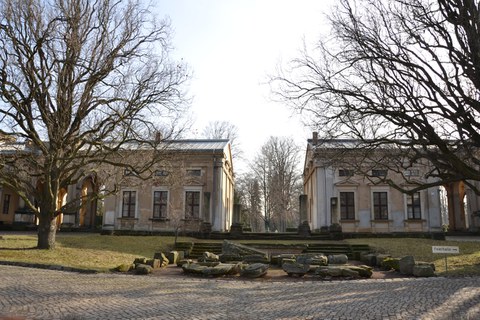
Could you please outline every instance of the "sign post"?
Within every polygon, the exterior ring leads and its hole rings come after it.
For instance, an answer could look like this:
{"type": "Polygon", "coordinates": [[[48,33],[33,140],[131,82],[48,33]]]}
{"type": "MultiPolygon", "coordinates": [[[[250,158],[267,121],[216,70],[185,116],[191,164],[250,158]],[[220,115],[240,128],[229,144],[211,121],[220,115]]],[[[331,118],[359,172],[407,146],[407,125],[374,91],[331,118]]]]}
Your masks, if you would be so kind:
{"type": "Polygon", "coordinates": [[[458,246],[432,246],[432,253],[441,253],[445,254],[445,269],[446,273],[448,271],[447,260],[447,254],[458,254],[460,253],[459,248],[458,246]]]}

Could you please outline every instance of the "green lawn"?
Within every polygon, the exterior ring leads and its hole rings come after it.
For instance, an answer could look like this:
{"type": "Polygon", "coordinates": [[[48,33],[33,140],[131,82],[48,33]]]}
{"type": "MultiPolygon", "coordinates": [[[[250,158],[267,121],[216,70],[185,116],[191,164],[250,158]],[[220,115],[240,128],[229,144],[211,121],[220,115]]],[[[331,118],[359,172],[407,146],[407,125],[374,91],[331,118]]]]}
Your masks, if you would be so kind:
{"type": "MultiPolygon", "coordinates": [[[[174,237],[143,236],[104,236],[97,234],[66,234],[59,233],[56,237],[56,248],[53,250],[43,250],[35,249],[37,241],[36,235],[3,235],[0,241],[0,260],[22,262],[46,264],[55,264],[84,269],[93,269],[102,272],[107,271],[123,263],[131,263],[137,257],[144,257],[153,258],[154,253],[160,251],[170,251],[174,242],[174,237]]],[[[182,241],[187,241],[187,238],[178,238],[182,241]]]]}
{"type": "MultiPolygon", "coordinates": [[[[143,257],[152,258],[155,252],[161,251],[165,252],[171,250],[174,242],[174,237],[146,236],[104,236],[97,234],[79,234],[59,233],[56,238],[56,250],[41,250],[35,249],[37,241],[36,235],[3,235],[0,240],[0,260],[32,263],[53,264],[85,269],[94,269],[98,271],[105,272],[123,263],[130,263],[137,257],[143,257]]],[[[350,243],[367,244],[377,252],[390,254],[394,257],[400,257],[412,254],[417,261],[435,262],[437,274],[450,276],[467,275],[480,275],[480,242],[461,242],[406,238],[367,238],[365,239],[349,239],[344,241],[350,243]],[[445,274],[445,254],[432,254],[432,246],[459,246],[460,254],[447,256],[448,268],[449,273],[445,274]]],[[[314,241],[286,241],[276,240],[271,243],[286,244],[311,243],[314,241]]],[[[180,237],[177,241],[209,241],[207,240],[195,240],[188,238],[180,237]]]]}

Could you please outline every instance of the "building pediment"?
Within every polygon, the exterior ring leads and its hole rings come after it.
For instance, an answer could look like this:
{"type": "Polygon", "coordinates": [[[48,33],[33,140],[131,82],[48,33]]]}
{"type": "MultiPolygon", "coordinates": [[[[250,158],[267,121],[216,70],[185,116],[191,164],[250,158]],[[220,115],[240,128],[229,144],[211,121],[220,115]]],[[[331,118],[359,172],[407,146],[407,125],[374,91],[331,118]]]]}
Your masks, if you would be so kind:
{"type": "Polygon", "coordinates": [[[335,186],[340,187],[338,186],[345,187],[358,187],[360,184],[357,182],[350,179],[345,179],[347,180],[344,180],[334,183],[335,186]]]}

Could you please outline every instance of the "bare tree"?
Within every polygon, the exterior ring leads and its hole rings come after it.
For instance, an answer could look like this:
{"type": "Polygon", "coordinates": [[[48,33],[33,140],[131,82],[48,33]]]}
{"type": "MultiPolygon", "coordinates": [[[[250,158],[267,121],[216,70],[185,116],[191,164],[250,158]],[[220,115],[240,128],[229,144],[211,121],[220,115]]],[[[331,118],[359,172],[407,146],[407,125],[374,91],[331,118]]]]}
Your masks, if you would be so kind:
{"type": "MultiPolygon", "coordinates": [[[[364,149],[361,155],[374,163],[385,163],[400,172],[418,163],[428,163],[432,168],[426,172],[424,179],[407,181],[416,187],[409,192],[433,186],[462,180],[478,193],[480,191],[472,181],[480,181],[480,103],[479,99],[480,81],[480,6],[474,0],[362,0],[356,1],[342,0],[330,16],[332,37],[319,41],[318,47],[312,51],[305,49],[302,57],[293,61],[288,71],[282,71],[270,81],[274,91],[283,101],[287,101],[311,119],[310,125],[319,130],[322,137],[329,141],[333,138],[352,138],[360,143],[355,146],[349,143],[349,148],[364,149]],[[379,153],[373,152],[378,148],[393,151],[379,153]]],[[[400,189],[401,185],[385,177],[384,181],[400,189]]]]}
{"type": "MultiPolygon", "coordinates": [[[[156,19],[139,1],[77,0],[0,0],[0,95],[3,102],[0,106],[0,134],[22,143],[10,145],[11,153],[3,152],[0,158],[0,184],[14,189],[39,219],[38,248],[53,248],[55,244],[56,217],[66,209],[59,205],[59,192],[91,173],[100,175],[109,171],[118,172],[119,167],[134,172],[136,176],[148,175],[150,167],[162,153],[155,151],[163,139],[154,133],[162,131],[165,138],[171,138],[181,130],[180,119],[187,105],[182,87],[188,78],[185,65],[169,61],[170,39],[169,21],[156,19]],[[131,150],[145,150],[139,155],[131,150]]],[[[118,184],[110,183],[113,192],[118,184]]]]}
{"type": "Polygon", "coordinates": [[[242,157],[242,151],[239,142],[239,134],[238,127],[231,123],[227,121],[213,121],[208,123],[206,127],[203,130],[203,137],[210,139],[229,139],[232,151],[232,157],[237,159],[242,157]]]}
{"type": "Polygon", "coordinates": [[[259,180],[250,173],[246,173],[237,178],[235,192],[238,199],[238,203],[242,205],[242,223],[251,227],[252,231],[259,232],[264,230],[264,217],[262,213],[261,191],[259,180]]]}
{"type": "Polygon", "coordinates": [[[297,169],[298,161],[298,149],[292,138],[285,138],[271,137],[263,146],[250,167],[260,185],[263,204],[263,216],[267,231],[274,230],[285,231],[288,225],[297,226],[299,217],[297,201],[299,196],[298,182],[300,181],[300,175],[297,169]]]}

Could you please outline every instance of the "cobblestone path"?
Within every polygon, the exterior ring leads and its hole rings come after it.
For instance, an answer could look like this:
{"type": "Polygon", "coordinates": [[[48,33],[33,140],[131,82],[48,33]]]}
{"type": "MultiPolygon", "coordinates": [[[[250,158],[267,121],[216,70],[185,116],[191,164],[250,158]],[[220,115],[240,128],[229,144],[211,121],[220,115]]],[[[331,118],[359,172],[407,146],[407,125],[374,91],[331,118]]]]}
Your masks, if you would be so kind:
{"type": "Polygon", "coordinates": [[[138,276],[115,274],[87,274],[7,266],[0,266],[0,319],[14,316],[23,319],[207,319],[407,319],[480,319],[480,278],[440,278],[418,279],[410,278],[382,280],[268,282],[254,281],[235,281],[181,277],[138,276]]]}

